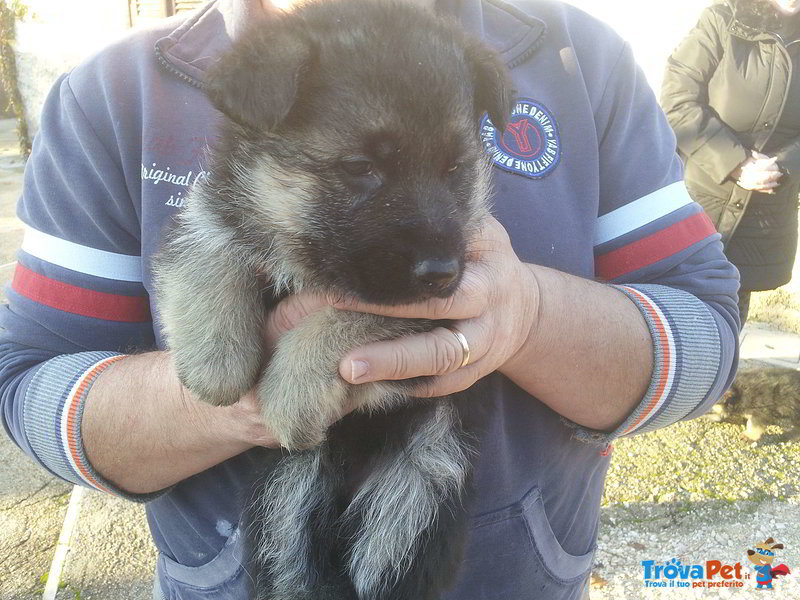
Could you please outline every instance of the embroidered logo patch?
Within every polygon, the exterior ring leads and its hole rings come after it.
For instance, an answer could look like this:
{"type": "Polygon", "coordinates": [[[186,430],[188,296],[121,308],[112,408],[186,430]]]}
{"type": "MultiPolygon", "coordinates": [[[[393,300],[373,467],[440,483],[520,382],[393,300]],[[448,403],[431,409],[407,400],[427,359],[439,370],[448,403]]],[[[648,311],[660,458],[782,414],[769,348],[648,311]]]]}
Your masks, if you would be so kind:
{"type": "Polygon", "coordinates": [[[559,162],[561,154],[561,145],[556,121],[549,111],[542,105],[532,99],[519,99],[515,104],[508,124],[504,132],[498,132],[487,115],[483,117],[481,124],[481,138],[486,152],[490,154],[494,164],[507,171],[533,178],[542,178],[554,170],[559,162]]]}

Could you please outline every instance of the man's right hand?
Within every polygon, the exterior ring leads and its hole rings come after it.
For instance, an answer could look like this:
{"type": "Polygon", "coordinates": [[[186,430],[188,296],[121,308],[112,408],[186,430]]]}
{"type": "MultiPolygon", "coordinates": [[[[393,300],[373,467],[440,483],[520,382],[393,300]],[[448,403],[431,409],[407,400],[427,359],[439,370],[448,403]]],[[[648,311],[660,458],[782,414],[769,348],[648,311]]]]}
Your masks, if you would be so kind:
{"type": "Polygon", "coordinates": [[[281,336],[296,326],[308,315],[329,305],[329,301],[323,296],[305,292],[285,297],[269,314],[266,322],[264,340],[268,355],[276,345],[281,336]]]}

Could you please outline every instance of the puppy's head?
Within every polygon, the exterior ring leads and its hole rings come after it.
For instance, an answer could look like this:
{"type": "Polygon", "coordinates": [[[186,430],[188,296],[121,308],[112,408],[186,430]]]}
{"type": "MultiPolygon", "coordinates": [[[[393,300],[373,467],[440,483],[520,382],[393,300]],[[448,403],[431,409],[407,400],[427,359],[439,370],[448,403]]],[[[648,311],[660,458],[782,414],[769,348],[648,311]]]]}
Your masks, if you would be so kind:
{"type": "Polygon", "coordinates": [[[254,26],[210,72],[206,91],[214,104],[230,119],[223,130],[216,176],[229,181],[231,202],[221,202],[219,210],[242,231],[251,247],[270,245],[269,272],[281,284],[353,293],[371,302],[396,303],[452,294],[465,266],[466,246],[478,223],[488,214],[489,172],[479,139],[480,116],[487,111],[494,124],[503,129],[512,98],[507,71],[495,54],[459,30],[457,26],[414,6],[380,0],[332,0],[300,6],[289,14],[272,17],[254,26]]]}
{"type": "Polygon", "coordinates": [[[743,407],[742,404],[742,394],[735,382],[716,404],[713,405],[709,417],[713,420],[718,422],[723,421],[741,421],[745,419],[742,414],[743,407]]]}

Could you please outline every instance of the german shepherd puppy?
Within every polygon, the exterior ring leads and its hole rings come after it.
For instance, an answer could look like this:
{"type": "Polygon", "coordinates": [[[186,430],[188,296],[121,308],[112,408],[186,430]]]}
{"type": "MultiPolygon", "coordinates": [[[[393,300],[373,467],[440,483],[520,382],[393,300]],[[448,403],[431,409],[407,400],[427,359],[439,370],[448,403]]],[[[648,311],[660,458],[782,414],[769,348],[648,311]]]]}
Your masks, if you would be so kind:
{"type": "Polygon", "coordinates": [[[753,441],[759,441],[766,427],[770,425],[779,425],[784,429],[788,438],[797,438],[800,434],[800,375],[800,371],[788,368],[774,367],[748,369],[740,371],[731,387],[713,407],[709,416],[713,420],[745,424],[745,430],[742,435],[753,441]]]}
{"type": "Polygon", "coordinates": [[[449,22],[413,5],[383,0],[328,0],[299,6],[290,13],[274,15],[253,26],[209,72],[206,92],[226,118],[210,157],[209,176],[195,186],[156,264],[157,303],[169,347],[182,383],[198,397],[213,404],[230,405],[255,386],[266,422],[287,452],[270,452],[246,517],[256,598],[266,600],[417,600],[438,598],[456,571],[466,527],[465,504],[478,436],[475,404],[463,398],[413,399],[415,381],[383,382],[352,386],[338,376],[338,363],[348,351],[363,344],[431,330],[440,323],[383,317],[326,309],[312,315],[283,338],[268,361],[261,346],[265,313],[285,294],[306,290],[357,297],[373,303],[396,304],[452,295],[465,269],[468,244],[489,212],[489,166],[479,140],[479,119],[485,111],[502,130],[512,99],[508,72],[495,54],[449,22]],[[355,412],[329,428],[352,408],[355,412]]]}

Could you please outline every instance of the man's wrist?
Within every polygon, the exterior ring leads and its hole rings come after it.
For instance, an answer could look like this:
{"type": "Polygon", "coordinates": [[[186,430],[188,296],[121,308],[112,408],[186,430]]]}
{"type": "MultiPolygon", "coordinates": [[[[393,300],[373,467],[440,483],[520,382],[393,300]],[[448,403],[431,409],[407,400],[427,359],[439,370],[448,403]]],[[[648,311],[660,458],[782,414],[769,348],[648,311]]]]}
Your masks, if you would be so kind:
{"type": "Polygon", "coordinates": [[[264,419],[253,391],[247,393],[237,402],[228,406],[215,406],[200,400],[180,382],[174,369],[174,363],[170,360],[174,383],[177,387],[176,395],[180,398],[192,427],[197,430],[198,435],[208,435],[214,443],[222,444],[234,450],[244,451],[254,446],[278,447],[277,442],[264,423],[264,419]]]}
{"type": "Polygon", "coordinates": [[[163,489],[245,451],[260,442],[267,446],[269,438],[262,425],[259,436],[257,408],[253,405],[250,410],[242,411],[242,406],[216,407],[199,401],[181,385],[168,354],[164,352],[152,352],[129,357],[102,373],[90,390],[82,420],[82,436],[90,463],[108,481],[113,482],[120,489],[132,494],[146,494],[163,489]]]}
{"type": "Polygon", "coordinates": [[[232,434],[234,440],[244,444],[248,448],[258,446],[273,448],[280,448],[279,443],[265,423],[263,414],[251,392],[238,402],[230,406],[219,409],[225,412],[231,424],[229,430],[232,434]]]}
{"type": "Polygon", "coordinates": [[[530,264],[521,262],[519,274],[520,288],[520,295],[523,299],[523,305],[520,310],[521,321],[520,328],[520,343],[514,352],[497,371],[513,379],[513,374],[519,369],[528,369],[531,361],[536,354],[539,343],[539,334],[541,330],[539,323],[541,316],[541,290],[540,281],[536,273],[537,265],[530,264]]]}

